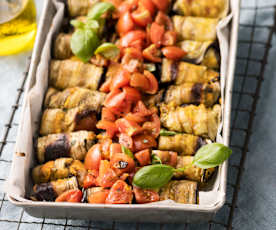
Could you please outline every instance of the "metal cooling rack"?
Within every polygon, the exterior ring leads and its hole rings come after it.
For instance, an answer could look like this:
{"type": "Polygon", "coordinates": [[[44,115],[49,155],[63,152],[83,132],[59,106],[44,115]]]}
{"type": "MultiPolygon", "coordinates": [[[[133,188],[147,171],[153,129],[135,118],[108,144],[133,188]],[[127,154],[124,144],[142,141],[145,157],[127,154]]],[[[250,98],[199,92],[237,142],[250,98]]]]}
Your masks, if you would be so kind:
{"type": "MultiPolygon", "coordinates": [[[[227,201],[223,208],[218,212],[214,219],[208,223],[198,224],[153,224],[131,223],[103,222],[98,222],[66,219],[62,220],[54,220],[42,218],[35,218],[30,216],[21,209],[14,206],[9,203],[5,195],[0,193],[0,229],[29,229],[94,229],[105,230],[122,229],[126,230],[133,229],[156,229],[160,230],[171,229],[181,229],[185,230],[192,229],[225,229],[229,230],[239,228],[232,225],[235,212],[238,208],[237,204],[241,180],[243,173],[251,135],[254,118],[259,97],[272,40],[273,34],[276,30],[275,19],[275,14],[276,10],[275,5],[261,6],[257,0],[249,6],[241,8],[241,18],[244,15],[250,16],[246,23],[240,22],[240,34],[238,50],[237,65],[237,70],[235,76],[235,85],[233,91],[232,120],[231,131],[231,147],[235,153],[230,159],[227,190],[227,201]],[[264,13],[272,18],[273,23],[270,25],[265,25],[259,21],[259,16],[264,13]],[[256,39],[256,34],[261,34],[262,39],[256,39]]],[[[0,142],[0,184],[3,184],[9,172],[13,150],[20,111],[28,70],[23,76],[14,105],[11,108],[11,112],[9,120],[5,126],[3,136],[0,142]]]]}

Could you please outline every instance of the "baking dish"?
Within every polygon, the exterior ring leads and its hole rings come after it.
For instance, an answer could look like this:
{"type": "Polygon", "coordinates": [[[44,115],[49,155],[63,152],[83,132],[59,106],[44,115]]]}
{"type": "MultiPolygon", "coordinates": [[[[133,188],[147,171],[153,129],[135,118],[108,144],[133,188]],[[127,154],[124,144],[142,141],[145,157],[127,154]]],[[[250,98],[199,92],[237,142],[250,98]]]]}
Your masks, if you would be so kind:
{"type": "MultiPolygon", "coordinates": [[[[60,218],[71,218],[101,220],[131,221],[142,222],[190,222],[202,220],[210,220],[215,213],[222,207],[225,201],[227,169],[227,163],[224,163],[219,169],[215,184],[216,194],[216,199],[211,200],[206,197],[204,198],[210,201],[196,205],[172,204],[168,202],[163,202],[141,205],[101,205],[60,203],[44,202],[34,202],[24,198],[30,188],[30,181],[29,169],[34,165],[33,148],[33,137],[36,132],[38,117],[31,115],[40,113],[43,96],[37,100],[41,101],[40,106],[31,103],[30,98],[34,92],[32,90],[35,85],[44,93],[46,90],[47,81],[37,74],[38,71],[48,70],[43,66],[37,66],[41,60],[43,51],[51,49],[44,45],[51,30],[55,23],[56,6],[53,1],[49,0],[45,3],[32,59],[24,101],[22,118],[19,130],[10,178],[8,182],[7,190],[9,199],[12,203],[25,209],[29,214],[37,217],[60,218]]],[[[228,19],[233,19],[229,25],[230,32],[229,41],[229,52],[228,59],[224,62],[225,85],[223,98],[224,98],[222,139],[218,140],[228,146],[229,142],[230,123],[231,107],[231,92],[233,83],[237,38],[239,15],[239,1],[231,1],[231,9],[232,13],[228,19]]],[[[58,2],[59,7],[63,7],[62,3],[58,2]]],[[[227,30],[222,32],[227,35],[227,30]]],[[[228,49],[225,45],[223,49],[228,49]]],[[[59,11],[58,14],[63,14],[59,11]]],[[[50,50],[47,54],[50,55],[50,50]]]]}

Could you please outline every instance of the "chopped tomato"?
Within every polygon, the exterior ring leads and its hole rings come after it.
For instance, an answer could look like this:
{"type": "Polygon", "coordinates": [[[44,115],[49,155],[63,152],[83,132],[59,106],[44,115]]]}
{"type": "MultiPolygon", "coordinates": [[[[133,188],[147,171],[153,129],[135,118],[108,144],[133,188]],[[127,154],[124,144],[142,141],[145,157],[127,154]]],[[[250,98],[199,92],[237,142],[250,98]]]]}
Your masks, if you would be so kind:
{"type": "Polygon", "coordinates": [[[96,179],[98,175],[98,171],[96,170],[89,170],[87,174],[85,176],[83,182],[83,188],[85,188],[85,189],[96,185],[96,179]]]}
{"type": "Polygon", "coordinates": [[[134,25],[135,26],[132,18],[130,13],[129,12],[125,12],[119,19],[117,25],[117,30],[120,35],[126,34],[128,32],[134,29],[134,25]]]}
{"type": "Polygon", "coordinates": [[[130,186],[125,182],[121,180],[118,180],[111,188],[109,193],[106,199],[106,203],[109,204],[131,204],[133,197],[131,186],[130,186]]]}
{"type": "Polygon", "coordinates": [[[107,108],[114,107],[118,107],[122,106],[123,103],[125,99],[125,93],[118,89],[116,89],[112,91],[106,96],[104,103],[104,106],[109,107],[107,108]]]}
{"type": "Polygon", "coordinates": [[[122,133],[120,133],[119,136],[119,143],[129,149],[132,150],[133,146],[133,141],[131,137],[126,134],[122,133]]]}
{"type": "Polygon", "coordinates": [[[136,202],[140,204],[154,202],[159,201],[159,195],[156,191],[148,189],[143,189],[136,187],[133,188],[133,189],[136,201],[136,202]]]}
{"type": "Polygon", "coordinates": [[[70,189],[72,190],[68,190],[59,195],[56,199],[55,202],[75,202],[73,203],[81,202],[82,196],[82,192],[78,189],[70,189]]]}
{"type": "Polygon", "coordinates": [[[159,25],[158,23],[154,22],[153,22],[151,26],[150,32],[150,36],[152,43],[153,43],[157,46],[155,47],[160,47],[162,43],[163,36],[165,32],[165,30],[163,25],[159,25]]]}
{"type": "Polygon", "coordinates": [[[144,149],[146,150],[142,150],[136,153],[135,152],[135,157],[138,161],[141,167],[142,166],[143,166],[151,164],[151,154],[149,149],[144,149]]]}
{"type": "Polygon", "coordinates": [[[144,74],[147,78],[150,84],[150,85],[149,89],[145,91],[145,92],[149,94],[153,94],[157,93],[158,89],[158,82],[154,75],[150,72],[146,70],[145,69],[144,74]]]}
{"type": "Polygon", "coordinates": [[[137,88],[143,91],[145,91],[149,89],[150,85],[150,84],[146,76],[140,73],[136,72],[132,74],[130,78],[130,86],[137,88]]]}
{"type": "Polygon", "coordinates": [[[112,143],[112,140],[109,138],[105,138],[100,141],[102,148],[102,158],[106,159],[110,159],[110,147],[112,143]]]}
{"type": "Polygon", "coordinates": [[[138,5],[138,1],[140,0],[125,0],[127,1],[123,1],[118,8],[119,13],[122,14],[123,14],[128,11],[132,11],[136,9],[138,5]]]}
{"type": "Polygon", "coordinates": [[[143,51],[143,57],[148,60],[152,62],[160,62],[162,61],[161,57],[161,53],[160,50],[158,50],[155,44],[153,44],[151,45],[145,49],[143,51]]]}
{"type": "Polygon", "coordinates": [[[96,126],[99,130],[100,129],[106,130],[107,135],[109,138],[113,138],[113,137],[118,130],[116,124],[113,122],[105,120],[102,120],[98,122],[96,126]]]}
{"type": "Polygon", "coordinates": [[[155,5],[156,6],[158,10],[163,11],[167,11],[169,9],[170,1],[171,0],[152,0],[155,5]]]}
{"type": "Polygon", "coordinates": [[[112,79],[110,76],[101,86],[99,90],[102,92],[106,93],[110,92],[110,86],[112,79]]]}
{"type": "Polygon", "coordinates": [[[116,89],[118,89],[124,86],[127,86],[129,84],[130,80],[130,75],[128,71],[122,68],[122,69],[119,70],[115,76],[114,76],[110,85],[110,90],[112,91],[116,89]]]}
{"type": "Polygon", "coordinates": [[[112,186],[118,179],[118,177],[114,170],[112,168],[111,170],[110,162],[106,160],[101,160],[99,170],[99,175],[96,180],[96,182],[99,186],[107,188],[112,186]]]}
{"type": "Polygon", "coordinates": [[[150,11],[145,8],[146,7],[140,6],[139,5],[138,9],[131,13],[132,18],[135,23],[139,26],[145,27],[146,25],[147,27],[147,24],[151,23],[152,19],[150,11]]]}
{"type": "Polygon", "coordinates": [[[141,0],[138,2],[139,6],[141,6],[148,10],[151,14],[152,17],[155,13],[156,9],[154,3],[153,4],[152,0],[141,0]]]}
{"type": "Polygon", "coordinates": [[[112,156],[118,153],[122,153],[122,149],[120,144],[116,143],[112,143],[114,144],[111,144],[110,149],[110,158],[114,157],[112,156]]]}
{"type": "Polygon", "coordinates": [[[134,41],[141,40],[145,39],[146,38],[146,34],[145,31],[141,30],[134,30],[129,32],[121,38],[121,43],[122,47],[131,47],[131,45],[134,41]]]}
{"type": "Polygon", "coordinates": [[[109,191],[110,190],[99,187],[94,187],[96,188],[91,188],[89,191],[88,196],[87,194],[87,199],[88,203],[97,204],[101,204],[105,203],[105,201],[108,195],[109,191]]]}
{"type": "Polygon", "coordinates": [[[154,154],[158,156],[163,164],[165,164],[169,165],[173,167],[176,167],[177,161],[177,154],[176,152],[168,151],[154,150],[153,153],[154,154]]]}
{"type": "Polygon", "coordinates": [[[152,115],[152,111],[148,109],[147,108],[142,101],[138,101],[134,108],[133,108],[132,112],[134,113],[138,113],[144,116],[147,116],[152,115]]]}
{"type": "Polygon", "coordinates": [[[129,174],[128,173],[124,173],[120,176],[120,180],[121,180],[125,181],[129,176],[129,174]]]}
{"type": "Polygon", "coordinates": [[[124,116],[131,111],[132,106],[132,102],[127,100],[124,100],[120,106],[116,107],[112,107],[110,108],[112,112],[118,116],[118,117],[122,117],[124,116]]]}
{"type": "Polygon", "coordinates": [[[129,113],[124,117],[128,120],[133,121],[138,123],[142,123],[146,121],[145,115],[144,117],[142,114],[136,113],[129,113]]]}
{"type": "Polygon", "coordinates": [[[155,113],[153,114],[152,115],[151,121],[148,121],[143,124],[143,128],[146,130],[148,130],[156,139],[159,136],[160,130],[161,125],[159,116],[155,113]]]}
{"type": "Polygon", "coordinates": [[[121,61],[124,68],[125,69],[132,73],[136,71],[139,71],[142,67],[143,58],[142,53],[139,48],[137,49],[138,48],[129,47],[131,48],[127,48],[124,50],[124,54],[123,57],[121,61]]]}
{"type": "Polygon", "coordinates": [[[142,132],[143,131],[142,127],[138,125],[135,121],[128,120],[124,118],[123,118],[116,120],[117,129],[118,127],[119,132],[124,133],[131,137],[132,136],[137,135],[137,134],[142,132]]]}
{"type": "Polygon", "coordinates": [[[112,154],[111,160],[110,162],[111,166],[116,173],[117,175],[121,175],[124,173],[132,172],[133,171],[135,167],[135,163],[133,159],[127,155],[123,153],[112,154]]]}
{"type": "Polygon", "coordinates": [[[133,179],[136,173],[141,167],[135,167],[134,171],[130,173],[129,172],[128,181],[131,185],[133,180],[133,179]]]}
{"type": "Polygon", "coordinates": [[[188,52],[186,52],[180,48],[175,46],[168,46],[163,48],[162,47],[162,51],[163,55],[169,59],[176,60],[178,60],[184,57],[187,53],[188,52]]]}
{"type": "Polygon", "coordinates": [[[157,145],[155,138],[153,136],[146,134],[142,134],[133,137],[134,152],[135,152],[146,149],[156,147],[157,145]]]}
{"type": "Polygon", "coordinates": [[[162,42],[163,47],[164,46],[171,46],[175,45],[175,44],[177,40],[177,33],[174,31],[166,31],[164,34],[162,42]]]}
{"type": "Polygon", "coordinates": [[[115,117],[115,116],[110,109],[109,109],[105,107],[103,107],[102,110],[101,116],[101,120],[105,120],[109,121],[114,122],[116,118],[115,117]]]}
{"type": "Polygon", "coordinates": [[[85,168],[88,170],[98,170],[99,168],[100,162],[102,158],[101,154],[101,150],[102,150],[101,144],[95,144],[90,148],[85,157],[84,164],[85,168]]]}
{"type": "Polygon", "coordinates": [[[141,94],[137,89],[127,86],[123,88],[123,92],[124,92],[126,96],[126,100],[134,102],[136,102],[140,100],[141,100],[141,94]]]}
{"type": "Polygon", "coordinates": [[[169,16],[164,13],[160,11],[159,11],[155,19],[155,23],[156,22],[160,25],[161,25],[165,26],[165,30],[168,31],[172,31],[174,30],[174,26],[172,21],[171,20],[169,16]]]}

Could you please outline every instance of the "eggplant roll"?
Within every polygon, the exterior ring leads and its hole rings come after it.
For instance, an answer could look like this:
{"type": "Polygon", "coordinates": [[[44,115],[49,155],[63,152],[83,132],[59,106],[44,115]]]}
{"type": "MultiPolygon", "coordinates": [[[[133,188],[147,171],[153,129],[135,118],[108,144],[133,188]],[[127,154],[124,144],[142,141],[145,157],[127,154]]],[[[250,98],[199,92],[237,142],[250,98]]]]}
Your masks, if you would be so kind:
{"type": "Polygon", "coordinates": [[[200,42],[207,41],[215,41],[216,39],[216,27],[218,23],[219,19],[215,19],[209,18],[200,17],[180,16],[177,15],[172,17],[174,26],[179,38],[179,40],[185,40],[202,41],[200,42]]]}
{"type": "Polygon", "coordinates": [[[173,6],[173,10],[178,14],[186,16],[206,17],[209,18],[221,18],[226,16],[227,15],[228,7],[228,0],[180,0],[176,0],[176,1],[173,6]]]}
{"type": "Polygon", "coordinates": [[[83,160],[88,150],[95,144],[96,140],[96,136],[93,132],[83,131],[79,131],[77,132],[54,134],[38,138],[36,149],[37,157],[40,164],[41,164],[47,161],[51,161],[61,157],[69,157],[75,160],[83,160]]]}
{"type": "Polygon", "coordinates": [[[87,14],[89,10],[95,3],[99,2],[99,0],[67,0],[67,3],[69,14],[71,17],[82,16],[87,15],[87,14]]]}
{"type": "Polygon", "coordinates": [[[195,103],[196,104],[203,104],[208,107],[212,106],[216,101],[217,103],[218,98],[220,95],[220,86],[219,82],[215,82],[215,83],[208,84],[204,83],[186,83],[179,85],[171,85],[166,92],[165,101],[167,104],[171,103],[176,106],[178,105],[195,103]]]}
{"type": "Polygon", "coordinates": [[[177,159],[177,163],[176,168],[184,168],[186,169],[181,172],[178,172],[180,171],[174,173],[174,177],[178,179],[186,179],[196,181],[202,183],[206,183],[210,178],[213,174],[216,168],[202,169],[194,165],[191,165],[193,161],[194,157],[190,156],[178,156],[177,159]]]}
{"type": "Polygon", "coordinates": [[[162,104],[160,108],[161,112],[160,119],[163,126],[171,131],[182,132],[199,136],[206,138],[210,138],[211,140],[215,140],[217,134],[218,126],[220,119],[221,109],[220,105],[216,104],[213,108],[206,108],[202,103],[198,106],[193,105],[189,105],[184,107],[178,107],[170,106],[162,104]]]}
{"type": "Polygon", "coordinates": [[[92,64],[84,63],[80,61],[72,60],[52,60],[50,67],[50,74],[49,78],[50,82],[50,85],[58,89],[62,89],[69,88],[77,86],[87,88],[92,90],[96,90],[98,88],[103,71],[103,67],[98,67],[92,64]]]}
{"type": "Polygon", "coordinates": [[[208,41],[202,42],[198,41],[186,40],[178,43],[177,45],[187,52],[186,56],[183,59],[194,63],[197,64],[201,63],[203,59],[205,54],[210,46],[213,44],[213,41],[208,41]]]}
{"type": "Polygon", "coordinates": [[[193,181],[183,180],[175,181],[177,180],[172,180],[165,186],[160,190],[160,200],[165,200],[169,199],[174,201],[178,203],[193,204],[198,204],[198,186],[197,182],[193,181]]]}
{"type": "Polygon", "coordinates": [[[78,189],[78,185],[77,178],[75,177],[70,177],[72,178],[61,179],[55,180],[57,181],[53,181],[46,183],[38,184],[34,185],[33,189],[34,193],[34,197],[38,200],[43,201],[55,201],[56,198],[64,192],[73,189],[78,189]]]}
{"type": "Polygon", "coordinates": [[[156,94],[152,95],[144,95],[142,99],[144,103],[147,107],[150,107],[159,106],[162,101],[164,101],[164,97],[165,93],[164,95],[165,90],[163,89],[159,90],[156,94]]]}
{"type": "Polygon", "coordinates": [[[78,160],[74,160],[71,158],[59,158],[54,161],[50,161],[42,165],[39,165],[35,167],[32,171],[32,177],[35,184],[37,184],[49,182],[54,180],[67,178],[70,176],[76,176],[78,180],[79,185],[82,187],[84,178],[87,173],[87,172],[82,162],[78,160]]]}
{"type": "Polygon", "coordinates": [[[58,133],[78,131],[81,130],[94,131],[96,127],[97,120],[96,116],[96,112],[94,110],[87,108],[78,107],[67,110],[57,109],[48,109],[44,110],[41,121],[40,132],[41,135],[46,135],[58,133]]]}
{"type": "Polygon", "coordinates": [[[220,63],[220,57],[219,52],[215,51],[217,50],[213,48],[209,48],[211,49],[208,49],[201,63],[201,65],[205,66],[212,69],[219,69],[220,63]]]}
{"type": "Polygon", "coordinates": [[[173,151],[177,151],[179,155],[194,155],[198,149],[202,146],[206,144],[206,143],[205,139],[201,138],[201,137],[188,134],[177,134],[173,136],[159,136],[158,149],[162,150],[173,151]]]}
{"type": "Polygon", "coordinates": [[[205,66],[200,65],[196,65],[185,62],[176,62],[172,60],[167,59],[163,59],[162,63],[162,67],[161,82],[165,83],[168,82],[175,81],[175,84],[178,85],[185,83],[207,83],[217,81],[219,77],[219,73],[210,69],[209,69],[205,66]]]}
{"type": "Polygon", "coordinates": [[[54,45],[53,54],[55,59],[69,59],[73,54],[71,50],[71,48],[70,43],[72,34],[59,33],[54,43],[54,45]]]}
{"type": "Polygon", "coordinates": [[[72,87],[74,88],[69,88],[62,91],[59,91],[53,88],[49,88],[46,94],[45,100],[44,103],[45,108],[52,108],[69,109],[81,106],[82,107],[88,108],[95,111],[99,112],[102,104],[103,104],[105,97],[105,93],[102,93],[98,91],[93,91],[88,89],[77,87],[72,87]]]}

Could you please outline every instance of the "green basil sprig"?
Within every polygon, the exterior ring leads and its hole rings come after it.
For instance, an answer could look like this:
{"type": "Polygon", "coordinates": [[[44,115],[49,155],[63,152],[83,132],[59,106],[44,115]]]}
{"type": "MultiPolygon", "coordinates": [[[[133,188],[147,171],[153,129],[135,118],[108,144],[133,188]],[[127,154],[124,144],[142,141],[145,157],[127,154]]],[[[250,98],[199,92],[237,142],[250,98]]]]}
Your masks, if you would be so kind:
{"type": "Polygon", "coordinates": [[[161,129],[160,132],[160,134],[158,135],[163,136],[173,136],[179,133],[172,131],[170,131],[165,129],[161,129]]]}
{"type": "Polygon", "coordinates": [[[89,18],[87,19],[92,19],[96,20],[100,19],[100,18],[104,13],[109,12],[114,10],[115,8],[113,4],[109,2],[98,2],[100,3],[96,3],[89,11],[87,17],[89,18]]]}
{"type": "Polygon", "coordinates": [[[104,43],[102,44],[96,49],[94,53],[97,54],[99,54],[108,59],[114,60],[120,53],[120,50],[115,44],[111,43],[104,43]]]}
{"type": "Polygon", "coordinates": [[[134,156],[131,150],[122,145],[121,146],[122,152],[127,155],[133,159],[134,159],[134,156]]]}
{"type": "Polygon", "coordinates": [[[162,161],[158,155],[154,154],[152,154],[152,164],[162,164],[162,161]]]}
{"type": "MultiPolygon", "coordinates": [[[[173,176],[174,172],[179,172],[180,170],[184,170],[189,167],[180,169],[176,169],[170,166],[161,164],[154,164],[156,165],[151,165],[143,167],[139,170],[138,170],[133,179],[133,185],[143,188],[161,188],[169,182],[173,176]]],[[[213,143],[202,146],[195,155],[191,166],[194,165],[201,168],[205,169],[215,167],[221,164],[231,156],[232,150],[226,146],[222,144],[218,143],[213,143]]]]}

